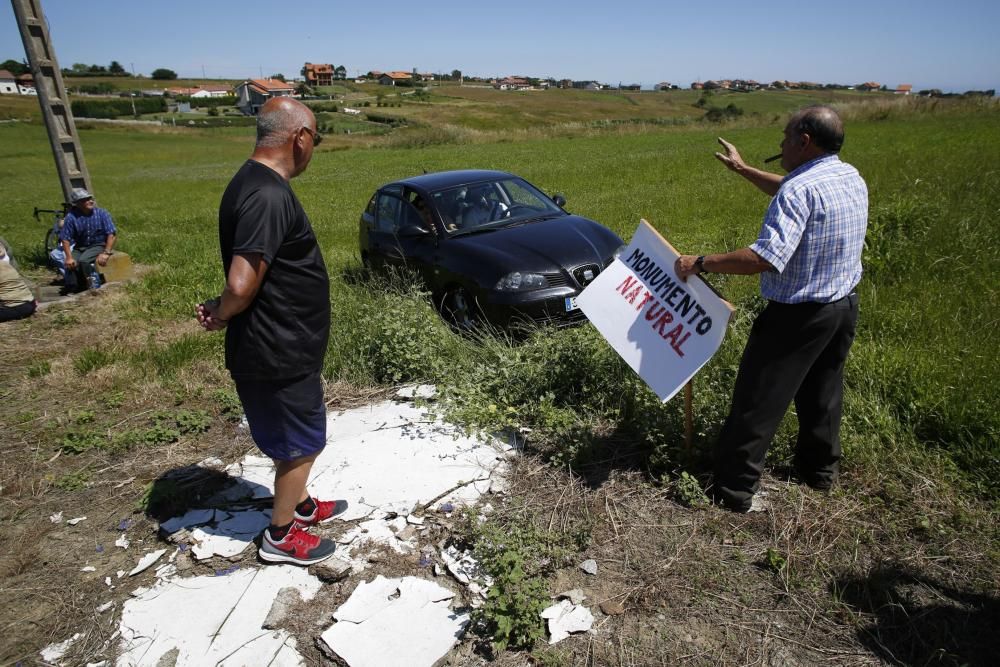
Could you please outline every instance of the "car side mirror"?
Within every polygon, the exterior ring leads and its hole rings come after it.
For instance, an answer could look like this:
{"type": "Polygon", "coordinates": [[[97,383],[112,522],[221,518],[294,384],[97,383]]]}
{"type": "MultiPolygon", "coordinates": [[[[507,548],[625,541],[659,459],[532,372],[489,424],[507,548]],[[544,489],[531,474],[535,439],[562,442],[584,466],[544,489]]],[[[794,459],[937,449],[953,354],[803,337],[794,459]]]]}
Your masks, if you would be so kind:
{"type": "Polygon", "coordinates": [[[561,208],[566,205],[566,201],[565,197],[561,194],[558,193],[553,195],[552,199],[555,204],[561,208]]]}
{"type": "Polygon", "coordinates": [[[430,230],[415,224],[404,225],[399,231],[398,236],[406,238],[415,238],[432,235],[430,230]]]}

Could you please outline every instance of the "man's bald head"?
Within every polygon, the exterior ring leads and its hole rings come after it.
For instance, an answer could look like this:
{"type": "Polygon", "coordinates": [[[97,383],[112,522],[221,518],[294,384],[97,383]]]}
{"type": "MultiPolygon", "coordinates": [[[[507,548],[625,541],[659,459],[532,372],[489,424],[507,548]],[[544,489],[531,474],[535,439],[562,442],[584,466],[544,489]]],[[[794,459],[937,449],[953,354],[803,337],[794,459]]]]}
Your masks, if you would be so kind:
{"type": "Polygon", "coordinates": [[[812,139],[812,143],[827,153],[839,153],[844,141],[844,131],[843,124],[837,113],[830,107],[818,105],[803,108],[794,114],[789,121],[788,128],[798,134],[808,134],[812,139]]]}
{"type": "Polygon", "coordinates": [[[261,148],[275,148],[284,145],[296,131],[303,127],[311,128],[313,120],[313,114],[305,105],[289,97],[277,97],[269,99],[259,110],[257,120],[257,136],[256,147],[261,148]]]}

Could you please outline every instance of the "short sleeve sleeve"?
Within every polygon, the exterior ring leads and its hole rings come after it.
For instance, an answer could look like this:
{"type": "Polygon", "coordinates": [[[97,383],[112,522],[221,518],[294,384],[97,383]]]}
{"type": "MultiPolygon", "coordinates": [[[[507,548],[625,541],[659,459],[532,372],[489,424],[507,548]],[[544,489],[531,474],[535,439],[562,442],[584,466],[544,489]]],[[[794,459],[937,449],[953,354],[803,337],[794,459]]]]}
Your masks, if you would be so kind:
{"type": "Polygon", "coordinates": [[[808,207],[799,194],[781,190],[772,200],[766,213],[758,239],[749,248],[774,267],[777,272],[781,273],[795,252],[802,238],[809,213],[808,207]]]}
{"type": "Polygon", "coordinates": [[[104,217],[105,233],[110,235],[113,234],[117,234],[117,230],[110,213],[105,212],[104,217]]]}
{"type": "Polygon", "coordinates": [[[270,188],[264,188],[253,191],[240,205],[233,245],[233,254],[260,253],[268,264],[273,262],[291,225],[292,219],[292,209],[288,196],[279,190],[270,188]]]}
{"type": "Polygon", "coordinates": [[[63,224],[59,232],[59,240],[74,243],[76,217],[71,214],[67,214],[64,218],[63,224]]]}

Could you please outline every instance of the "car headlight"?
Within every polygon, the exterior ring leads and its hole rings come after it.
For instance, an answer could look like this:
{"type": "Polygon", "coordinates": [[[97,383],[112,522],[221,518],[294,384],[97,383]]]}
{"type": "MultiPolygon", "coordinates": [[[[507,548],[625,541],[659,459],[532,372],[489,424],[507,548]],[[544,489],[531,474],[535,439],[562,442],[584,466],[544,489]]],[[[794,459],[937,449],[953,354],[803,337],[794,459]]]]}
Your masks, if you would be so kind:
{"type": "Polygon", "coordinates": [[[544,288],[548,286],[548,282],[544,275],[534,273],[511,272],[500,279],[494,288],[499,291],[521,291],[544,288]]]}

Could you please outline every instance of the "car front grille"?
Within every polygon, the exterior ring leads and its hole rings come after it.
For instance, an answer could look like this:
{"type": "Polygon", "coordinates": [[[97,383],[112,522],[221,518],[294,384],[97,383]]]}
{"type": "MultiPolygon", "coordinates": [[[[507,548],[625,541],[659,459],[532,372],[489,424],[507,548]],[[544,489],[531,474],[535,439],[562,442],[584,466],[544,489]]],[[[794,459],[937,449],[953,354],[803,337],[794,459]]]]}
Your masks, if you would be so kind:
{"type": "Polygon", "coordinates": [[[561,287],[567,285],[568,281],[565,275],[559,271],[554,273],[544,273],[542,274],[546,279],[548,287],[561,287]]]}
{"type": "Polygon", "coordinates": [[[585,287],[591,283],[598,276],[601,271],[601,266],[595,263],[593,264],[586,264],[573,269],[572,274],[574,278],[580,287],[585,287]]]}

